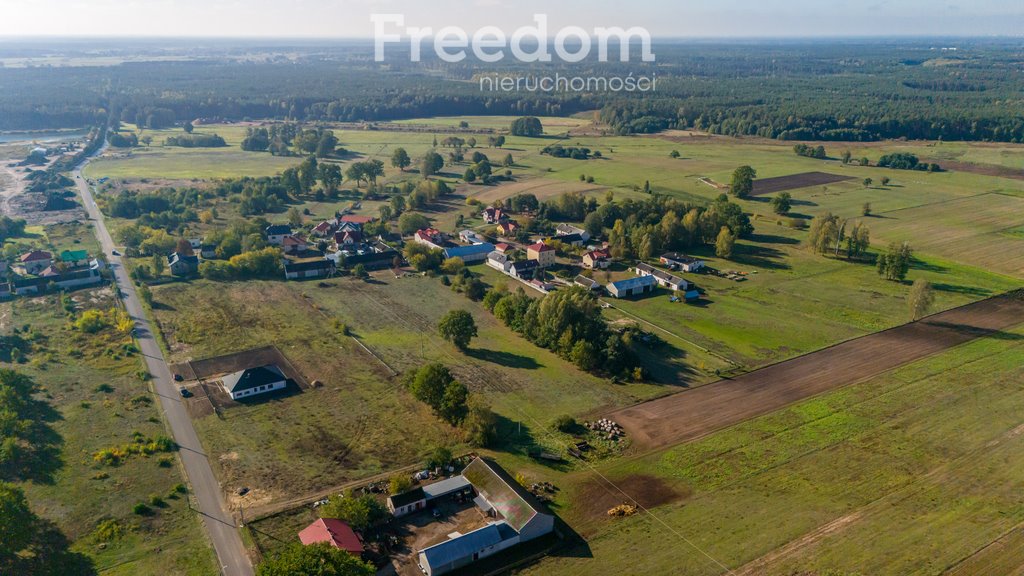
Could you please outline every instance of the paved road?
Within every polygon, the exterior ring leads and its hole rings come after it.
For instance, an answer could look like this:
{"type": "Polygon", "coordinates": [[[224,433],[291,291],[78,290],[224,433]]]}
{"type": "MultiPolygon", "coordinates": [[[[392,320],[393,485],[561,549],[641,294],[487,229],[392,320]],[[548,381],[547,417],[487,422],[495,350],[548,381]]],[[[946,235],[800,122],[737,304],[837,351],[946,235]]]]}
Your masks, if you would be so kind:
{"type": "Polygon", "coordinates": [[[223,575],[232,576],[252,576],[254,571],[232,516],[226,513],[220,488],[175,384],[165,359],[139,301],[137,294],[120,257],[112,255],[115,246],[93,198],[89,185],[80,173],[87,161],[74,171],[74,178],[90,218],[95,224],[95,232],[122,294],[128,312],[135,323],[138,343],[150,373],[153,377],[153,383],[174,439],[180,447],[179,454],[199,507],[199,512],[217,554],[223,575]]]}

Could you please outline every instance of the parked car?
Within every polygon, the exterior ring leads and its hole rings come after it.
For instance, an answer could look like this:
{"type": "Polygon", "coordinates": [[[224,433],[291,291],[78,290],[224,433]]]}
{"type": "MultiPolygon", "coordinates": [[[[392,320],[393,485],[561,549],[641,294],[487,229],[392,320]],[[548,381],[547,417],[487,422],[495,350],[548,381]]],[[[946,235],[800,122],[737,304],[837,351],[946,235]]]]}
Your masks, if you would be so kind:
{"type": "Polygon", "coordinates": [[[183,381],[183,376],[180,374],[174,374],[173,377],[175,381],[179,382],[183,381]]]}
{"type": "Polygon", "coordinates": [[[115,249],[111,251],[111,254],[114,256],[119,256],[121,255],[119,251],[115,249]]]}
{"type": "Polygon", "coordinates": [[[179,390],[180,395],[184,398],[188,398],[192,396],[193,394],[188,389],[184,387],[180,387],[179,390]]]}

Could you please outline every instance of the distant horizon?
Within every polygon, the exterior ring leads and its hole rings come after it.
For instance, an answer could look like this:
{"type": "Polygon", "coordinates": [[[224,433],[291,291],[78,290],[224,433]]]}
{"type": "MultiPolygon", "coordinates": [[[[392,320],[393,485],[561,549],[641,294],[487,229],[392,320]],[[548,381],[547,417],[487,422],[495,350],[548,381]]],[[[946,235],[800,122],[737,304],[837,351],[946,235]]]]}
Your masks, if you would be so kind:
{"type": "Polygon", "coordinates": [[[552,31],[571,25],[590,31],[596,27],[643,27],[654,37],[668,39],[926,37],[1024,37],[1024,3],[1016,0],[875,0],[869,3],[848,1],[823,4],[815,0],[642,0],[631,3],[627,11],[615,0],[566,0],[556,3],[545,0],[435,0],[429,4],[412,0],[296,0],[286,5],[270,0],[251,0],[243,5],[234,0],[152,0],[142,3],[131,0],[31,0],[0,0],[0,10],[6,16],[0,23],[0,38],[44,37],[141,38],[368,39],[375,33],[369,15],[376,13],[404,14],[405,26],[433,28],[434,32],[446,26],[457,26],[470,31],[493,25],[505,31],[532,24],[533,14],[548,14],[552,31]]]}
{"type": "MultiPolygon", "coordinates": [[[[959,35],[955,34],[889,34],[774,36],[686,36],[652,35],[652,41],[684,43],[689,42],[736,42],[769,41],[774,42],[818,40],[916,40],[1019,40],[1024,42],[1024,32],[1016,35],[1004,34],[994,34],[990,35],[974,34],[959,35]]],[[[265,41],[294,42],[360,42],[369,43],[373,41],[373,36],[282,36],[180,35],[56,35],[35,34],[31,35],[0,35],[0,42],[40,40],[41,41],[64,40],[73,41],[86,40],[90,41],[161,40],[182,40],[265,41]]],[[[425,44],[431,36],[422,40],[425,44]]],[[[553,36],[548,36],[548,40],[553,41],[553,36]]]]}

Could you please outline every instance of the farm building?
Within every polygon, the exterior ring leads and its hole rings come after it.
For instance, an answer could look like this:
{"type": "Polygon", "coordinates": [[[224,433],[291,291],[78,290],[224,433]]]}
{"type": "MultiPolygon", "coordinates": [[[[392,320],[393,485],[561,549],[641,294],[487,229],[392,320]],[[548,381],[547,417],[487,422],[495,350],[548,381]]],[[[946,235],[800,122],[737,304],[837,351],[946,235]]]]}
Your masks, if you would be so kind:
{"type": "Polygon", "coordinates": [[[528,541],[552,532],[554,525],[554,516],[548,512],[538,500],[494,461],[483,458],[477,458],[470,463],[463,472],[463,476],[470,482],[477,493],[504,521],[518,533],[520,541],[528,541]]]}
{"type": "Polygon", "coordinates": [[[12,290],[16,295],[37,294],[45,292],[49,286],[50,278],[32,277],[15,277],[11,283],[12,290]]]}
{"type": "Polygon", "coordinates": [[[486,240],[474,231],[466,229],[460,232],[459,235],[461,241],[468,244],[481,244],[486,242],[486,240]]]}
{"type": "Polygon", "coordinates": [[[654,277],[660,286],[674,290],[687,290],[690,284],[684,279],[644,263],[638,263],[635,268],[637,275],[642,276],[650,276],[654,277]]]}
{"type": "Polygon", "coordinates": [[[394,495],[388,497],[386,503],[388,509],[396,518],[416,511],[426,507],[426,495],[422,486],[400,494],[394,495]]]}
{"type": "Polygon", "coordinates": [[[233,400],[250,397],[271,392],[271,391],[283,389],[287,386],[287,380],[280,368],[271,364],[259,367],[247,369],[227,375],[222,380],[222,384],[233,400]]]}
{"type": "Polygon", "coordinates": [[[582,287],[588,290],[593,292],[600,291],[601,287],[600,283],[592,279],[582,275],[577,275],[574,279],[574,284],[582,287]]]}
{"type": "Polygon", "coordinates": [[[684,272],[696,272],[705,266],[704,261],[681,254],[673,252],[664,254],[658,260],[663,264],[674,270],[680,270],[684,272]]]}
{"type": "Polygon", "coordinates": [[[494,251],[494,245],[489,243],[483,243],[466,246],[458,246],[444,249],[445,258],[452,258],[456,257],[460,258],[466,263],[476,262],[485,260],[490,253],[494,251]]]}
{"type": "Polygon", "coordinates": [[[539,268],[544,268],[555,264],[556,258],[556,252],[554,248],[542,242],[538,242],[527,247],[527,258],[530,260],[537,260],[539,268]]]}
{"type": "Polygon", "coordinates": [[[503,242],[501,242],[495,245],[495,251],[496,251],[502,254],[506,254],[508,252],[512,250],[512,246],[503,242]]]}
{"type": "Polygon", "coordinates": [[[582,242],[587,242],[590,238],[590,234],[582,228],[565,223],[561,223],[556,226],[556,238],[563,236],[572,236],[577,235],[581,238],[582,242]]]}
{"type": "Polygon", "coordinates": [[[466,467],[462,475],[434,485],[439,486],[451,481],[451,486],[434,489],[451,494],[460,491],[475,490],[477,497],[473,500],[481,510],[497,519],[484,527],[464,534],[454,534],[446,541],[419,551],[417,555],[420,567],[427,576],[436,576],[450,572],[513,546],[551,533],[554,528],[554,516],[547,511],[540,502],[493,461],[477,457],[466,467]]]}
{"type": "Polygon", "coordinates": [[[290,226],[281,224],[276,225],[269,225],[266,229],[267,240],[269,244],[278,246],[282,245],[285,237],[292,235],[292,230],[290,226]]]}
{"type": "Polygon", "coordinates": [[[564,244],[574,246],[582,246],[586,240],[579,234],[568,234],[566,235],[555,236],[548,239],[551,240],[556,240],[564,244]]]}
{"type": "Polygon", "coordinates": [[[606,284],[606,289],[611,296],[619,298],[642,294],[652,292],[657,284],[656,279],[652,276],[640,276],[606,284]]]}
{"type": "Polygon", "coordinates": [[[299,532],[298,536],[303,545],[309,545],[319,543],[326,543],[336,548],[344,550],[358,557],[363,553],[363,544],[359,537],[348,524],[338,519],[330,518],[320,518],[299,532]]]}
{"type": "Polygon", "coordinates": [[[61,262],[69,266],[84,266],[89,264],[89,253],[85,250],[66,250],[60,253],[60,258],[61,262]]]}
{"type": "Polygon", "coordinates": [[[485,558],[519,543],[519,535],[505,522],[496,522],[419,551],[418,562],[423,572],[428,576],[438,576],[469,565],[476,561],[485,558]]]}
{"type": "Polygon", "coordinates": [[[204,260],[216,258],[216,250],[217,246],[213,244],[204,244],[200,246],[199,252],[199,256],[204,260]]]}
{"type": "Polygon", "coordinates": [[[198,272],[199,264],[198,256],[183,254],[178,252],[174,252],[167,257],[168,267],[172,275],[179,276],[187,276],[198,272]]]}
{"type": "Polygon", "coordinates": [[[582,260],[584,268],[595,269],[606,269],[610,264],[609,252],[603,250],[593,250],[585,253],[582,260]]]}
{"type": "Polygon", "coordinates": [[[335,272],[335,266],[332,261],[325,259],[316,259],[314,260],[298,261],[286,260],[284,264],[285,275],[286,279],[300,279],[329,277],[335,272]]]}

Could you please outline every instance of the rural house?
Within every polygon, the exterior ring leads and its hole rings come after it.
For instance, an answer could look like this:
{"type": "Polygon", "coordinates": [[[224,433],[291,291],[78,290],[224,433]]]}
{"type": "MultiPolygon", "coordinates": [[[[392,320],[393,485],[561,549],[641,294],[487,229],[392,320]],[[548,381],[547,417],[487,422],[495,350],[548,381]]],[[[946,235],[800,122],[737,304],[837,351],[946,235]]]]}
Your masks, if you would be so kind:
{"type": "Polygon", "coordinates": [[[509,274],[512,263],[510,261],[509,257],[504,253],[495,250],[488,255],[486,264],[491,267],[502,272],[502,273],[509,274]]]}
{"type": "Polygon", "coordinates": [[[497,224],[496,230],[498,235],[503,236],[513,236],[520,228],[517,222],[513,220],[506,220],[497,224]]]}
{"type": "Polygon", "coordinates": [[[584,268],[593,269],[605,269],[609,267],[610,263],[609,253],[605,250],[594,250],[585,253],[582,260],[584,268]]]}
{"type": "Polygon", "coordinates": [[[427,228],[416,231],[414,235],[414,241],[435,249],[443,249],[448,243],[446,234],[434,228],[427,228]]]}
{"type": "Polygon", "coordinates": [[[461,258],[466,264],[486,260],[489,254],[494,251],[494,245],[489,243],[482,243],[466,246],[462,246],[452,247],[444,249],[445,258],[452,258],[456,257],[461,258]]]}
{"type": "Polygon", "coordinates": [[[37,274],[48,267],[52,262],[52,256],[51,252],[35,250],[22,255],[19,259],[20,264],[26,274],[37,274]]]}
{"type": "Polygon", "coordinates": [[[303,254],[308,248],[308,244],[305,239],[297,235],[287,235],[282,241],[282,247],[285,254],[303,254]]]}
{"type": "Polygon", "coordinates": [[[684,291],[688,289],[689,283],[684,279],[644,263],[638,263],[635,268],[636,274],[640,276],[653,276],[660,286],[674,290],[684,291]]]}
{"type": "Polygon", "coordinates": [[[652,292],[657,284],[656,279],[652,276],[639,276],[632,278],[618,281],[607,284],[606,289],[610,295],[616,298],[620,298],[652,292]]]}
{"type": "Polygon", "coordinates": [[[176,252],[174,252],[167,257],[168,264],[168,268],[173,275],[178,276],[187,276],[198,272],[199,262],[198,257],[194,255],[186,255],[176,252]]]}
{"type": "Polygon", "coordinates": [[[673,252],[664,254],[658,260],[663,264],[674,270],[679,270],[690,273],[698,271],[704,267],[705,262],[701,260],[687,256],[683,254],[673,252]]]}
{"type": "Polygon", "coordinates": [[[311,235],[318,237],[327,237],[334,233],[335,225],[330,221],[323,221],[315,226],[311,231],[311,235]]]}
{"type": "Polygon", "coordinates": [[[233,400],[236,400],[283,389],[287,386],[287,379],[277,366],[272,364],[259,367],[247,369],[227,375],[222,380],[223,387],[233,400]]]}
{"type": "Polygon", "coordinates": [[[502,209],[489,206],[482,211],[482,217],[485,223],[490,224],[496,224],[508,218],[502,209]]]}
{"type": "Polygon", "coordinates": [[[542,242],[538,242],[527,247],[527,258],[530,260],[537,260],[539,268],[545,268],[555,264],[556,260],[556,250],[552,247],[542,242]]]}
{"type": "Polygon", "coordinates": [[[537,260],[525,260],[512,263],[509,269],[509,273],[513,276],[520,279],[527,280],[533,279],[539,269],[539,264],[537,260]]]}
{"type": "Polygon", "coordinates": [[[309,545],[319,543],[326,543],[335,548],[344,550],[357,557],[361,556],[364,548],[361,540],[351,527],[346,523],[338,519],[330,518],[319,518],[300,532],[298,536],[303,545],[309,545]]]}
{"type": "Polygon", "coordinates": [[[426,507],[426,496],[422,487],[418,487],[412,490],[388,497],[386,503],[388,510],[396,517],[400,517],[411,513],[426,507]]]}
{"type": "Polygon", "coordinates": [[[269,244],[279,246],[283,244],[284,238],[292,234],[292,230],[290,226],[282,224],[275,225],[269,225],[266,229],[267,240],[269,244]]]}

